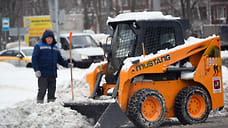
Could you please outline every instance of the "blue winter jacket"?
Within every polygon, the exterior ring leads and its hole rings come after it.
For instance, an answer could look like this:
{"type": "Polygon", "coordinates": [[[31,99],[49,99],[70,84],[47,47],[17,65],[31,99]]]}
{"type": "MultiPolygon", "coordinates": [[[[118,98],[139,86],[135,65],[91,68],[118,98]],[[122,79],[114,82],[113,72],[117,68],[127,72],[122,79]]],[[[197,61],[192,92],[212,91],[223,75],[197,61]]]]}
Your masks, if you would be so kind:
{"type": "Polygon", "coordinates": [[[41,72],[41,76],[46,77],[57,77],[57,63],[65,67],[68,67],[68,62],[63,59],[60,53],[59,48],[55,45],[56,43],[53,32],[49,30],[46,30],[43,35],[42,38],[42,42],[39,43],[34,46],[34,48],[32,58],[32,64],[34,71],[40,70],[41,72]],[[50,36],[53,37],[53,42],[51,45],[47,44],[45,38],[50,36]]]}

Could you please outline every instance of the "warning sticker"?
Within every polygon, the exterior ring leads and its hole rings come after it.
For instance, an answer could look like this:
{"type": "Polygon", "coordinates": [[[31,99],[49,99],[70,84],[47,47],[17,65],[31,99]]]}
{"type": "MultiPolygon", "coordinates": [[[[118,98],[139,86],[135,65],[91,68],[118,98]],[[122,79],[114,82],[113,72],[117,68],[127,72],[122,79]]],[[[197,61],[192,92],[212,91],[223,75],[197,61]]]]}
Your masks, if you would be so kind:
{"type": "Polygon", "coordinates": [[[213,87],[213,93],[221,93],[221,81],[220,77],[214,77],[212,82],[214,83],[212,83],[213,87]]]}

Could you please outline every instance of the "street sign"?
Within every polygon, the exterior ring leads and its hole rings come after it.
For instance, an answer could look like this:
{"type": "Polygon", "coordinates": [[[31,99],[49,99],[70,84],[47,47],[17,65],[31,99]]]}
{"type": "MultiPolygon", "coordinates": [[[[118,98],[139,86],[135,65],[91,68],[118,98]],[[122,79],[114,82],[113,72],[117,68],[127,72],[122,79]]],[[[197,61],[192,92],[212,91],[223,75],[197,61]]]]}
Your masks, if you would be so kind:
{"type": "Polygon", "coordinates": [[[9,31],[9,18],[2,18],[2,30],[5,31],[9,31]]]}
{"type": "Polygon", "coordinates": [[[17,36],[28,35],[29,33],[29,29],[27,28],[10,28],[9,31],[9,35],[12,36],[17,36]]]}

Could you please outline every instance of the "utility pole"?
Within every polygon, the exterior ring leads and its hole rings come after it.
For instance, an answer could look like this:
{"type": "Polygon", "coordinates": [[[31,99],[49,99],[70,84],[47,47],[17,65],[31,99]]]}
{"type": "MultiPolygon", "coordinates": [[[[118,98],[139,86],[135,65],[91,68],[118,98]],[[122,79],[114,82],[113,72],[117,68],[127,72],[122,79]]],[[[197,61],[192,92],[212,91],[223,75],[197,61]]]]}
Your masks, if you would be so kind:
{"type": "Polygon", "coordinates": [[[5,47],[7,43],[7,30],[8,32],[10,27],[9,24],[10,26],[9,19],[8,17],[4,17],[6,18],[2,18],[2,30],[5,31],[5,44],[3,44],[5,50],[5,47]]]}
{"type": "Polygon", "coordinates": [[[48,0],[49,8],[49,12],[52,24],[53,23],[55,23],[55,33],[57,40],[58,43],[60,41],[59,36],[59,32],[60,34],[59,29],[59,6],[58,2],[60,1],[57,0],[48,0]]]}
{"type": "MultiPolygon", "coordinates": [[[[110,1],[108,0],[106,0],[106,5],[107,3],[106,7],[107,6],[106,10],[106,14],[107,20],[110,15],[110,1]]],[[[110,33],[108,25],[106,25],[106,31],[109,35],[110,33]]]]}
{"type": "Polygon", "coordinates": [[[60,35],[59,28],[59,12],[58,14],[59,9],[57,8],[59,8],[58,4],[58,0],[55,0],[55,16],[56,26],[56,30],[57,42],[60,42],[60,40],[59,33],[60,35]]]}
{"type": "Polygon", "coordinates": [[[131,12],[135,12],[136,0],[131,0],[130,2],[131,10],[130,8],[131,12]]]}
{"type": "Polygon", "coordinates": [[[153,0],[153,10],[156,11],[160,11],[160,0],[153,0]]]}

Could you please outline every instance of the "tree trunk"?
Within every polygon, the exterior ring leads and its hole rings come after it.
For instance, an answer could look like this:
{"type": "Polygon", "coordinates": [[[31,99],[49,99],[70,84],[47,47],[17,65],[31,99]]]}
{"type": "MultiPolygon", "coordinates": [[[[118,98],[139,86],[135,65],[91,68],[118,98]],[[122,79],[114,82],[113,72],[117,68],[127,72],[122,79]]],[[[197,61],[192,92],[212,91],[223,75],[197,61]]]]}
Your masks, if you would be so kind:
{"type": "Polygon", "coordinates": [[[187,19],[188,17],[190,24],[191,22],[191,18],[192,20],[191,16],[192,18],[191,13],[192,15],[190,5],[190,0],[186,0],[186,5],[187,3],[186,7],[187,5],[187,19]]]}
{"type": "Polygon", "coordinates": [[[88,8],[89,0],[83,0],[82,3],[83,3],[84,11],[84,29],[89,29],[89,23],[88,12],[88,8]]]}
{"type": "Polygon", "coordinates": [[[136,0],[130,0],[131,10],[131,12],[135,12],[135,10],[136,0]]]}
{"type": "Polygon", "coordinates": [[[184,5],[185,0],[180,0],[181,2],[182,15],[182,18],[186,18],[185,11],[185,3],[184,5]]]}

